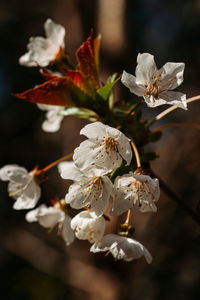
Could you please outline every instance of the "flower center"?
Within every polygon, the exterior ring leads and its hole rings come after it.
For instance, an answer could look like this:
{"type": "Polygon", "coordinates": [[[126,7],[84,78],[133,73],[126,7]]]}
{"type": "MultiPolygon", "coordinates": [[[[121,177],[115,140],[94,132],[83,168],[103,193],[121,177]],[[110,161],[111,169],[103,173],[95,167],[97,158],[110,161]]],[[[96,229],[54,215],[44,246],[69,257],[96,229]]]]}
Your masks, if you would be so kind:
{"type": "Polygon", "coordinates": [[[98,192],[102,190],[102,181],[101,177],[97,177],[99,178],[94,178],[94,180],[92,182],[91,188],[89,189],[94,190],[97,192],[98,192]]]}
{"type": "Polygon", "coordinates": [[[139,205],[137,206],[140,207],[142,206],[142,201],[141,197],[143,192],[145,193],[146,192],[145,189],[145,183],[138,180],[134,178],[132,182],[133,183],[128,184],[127,188],[128,187],[130,187],[131,191],[132,190],[134,196],[136,194],[137,196],[135,198],[135,205],[139,205]]]}
{"type": "Polygon", "coordinates": [[[162,74],[159,74],[154,82],[155,83],[151,83],[149,82],[147,87],[146,94],[150,96],[152,96],[157,99],[159,96],[160,88],[159,83],[161,75],[162,74]]]}
{"type": "Polygon", "coordinates": [[[116,151],[117,153],[118,149],[117,147],[119,143],[112,137],[108,137],[104,142],[105,146],[105,149],[106,153],[110,153],[112,151],[116,151]]]}

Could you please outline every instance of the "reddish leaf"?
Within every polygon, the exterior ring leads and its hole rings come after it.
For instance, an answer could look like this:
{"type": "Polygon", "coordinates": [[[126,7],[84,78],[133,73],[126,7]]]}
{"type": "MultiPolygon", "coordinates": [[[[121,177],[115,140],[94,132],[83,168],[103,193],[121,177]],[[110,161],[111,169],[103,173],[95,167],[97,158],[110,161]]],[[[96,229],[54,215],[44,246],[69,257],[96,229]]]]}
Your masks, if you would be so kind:
{"type": "Polygon", "coordinates": [[[27,100],[34,103],[39,103],[51,105],[65,106],[66,107],[73,106],[77,106],[88,107],[91,100],[89,96],[85,94],[67,77],[57,77],[46,82],[34,88],[18,94],[13,95],[21,99],[27,100]]]}
{"type": "Polygon", "coordinates": [[[80,71],[77,71],[67,70],[67,74],[73,83],[79,87],[80,88],[84,89],[84,80],[83,76],[80,71]]]}
{"type": "Polygon", "coordinates": [[[76,55],[77,55],[78,64],[77,69],[79,70],[82,75],[83,79],[82,86],[79,87],[82,88],[90,94],[97,90],[100,86],[99,83],[99,56],[100,36],[95,39],[93,37],[93,31],[91,31],[91,33],[89,37],[77,51],[76,55]]]}
{"type": "Polygon", "coordinates": [[[51,71],[45,68],[40,68],[40,71],[44,78],[46,78],[48,80],[52,79],[58,77],[52,74],[54,73],[51,73],[51,71]]]}

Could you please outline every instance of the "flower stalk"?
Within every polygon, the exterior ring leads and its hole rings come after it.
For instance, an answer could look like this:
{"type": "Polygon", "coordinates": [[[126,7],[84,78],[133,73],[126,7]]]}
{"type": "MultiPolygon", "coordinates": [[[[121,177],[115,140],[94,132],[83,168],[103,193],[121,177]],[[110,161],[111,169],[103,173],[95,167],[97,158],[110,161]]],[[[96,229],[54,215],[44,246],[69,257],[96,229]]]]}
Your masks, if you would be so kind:
{"type": "Polygon", "coordinates": [[[45,173],[51,169],[56,166],[61,162],[69,159],[73,156],[73,151],[72,153],[65,155],[67,156],[62,157],[59,159],[50,164],[41,170],[36,171],[36,175],[40,174],[41,172],[45,173]]]}
{"type": "Polygon", "coordinates": [[[139,153],[137,148],[133,140],[131,140],[131,144],[134,151],[135,156],[137,165],[138,170],[140,167],[141,169],[141,163],[139,153]]]}

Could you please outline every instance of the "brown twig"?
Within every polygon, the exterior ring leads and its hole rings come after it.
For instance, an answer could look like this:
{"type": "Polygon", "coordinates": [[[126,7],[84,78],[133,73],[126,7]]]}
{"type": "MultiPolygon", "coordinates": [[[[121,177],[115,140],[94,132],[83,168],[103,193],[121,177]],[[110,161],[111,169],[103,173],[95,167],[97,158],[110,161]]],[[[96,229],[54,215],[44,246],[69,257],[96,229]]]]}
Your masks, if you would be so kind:
{"type": "MultiPolygon", "coordinates": [[[[159,114],[150,122],[149,126],[153,125],[154,123],[162,118],[166,115],[178,108],[177,106],[173,106],[165,110],[159,114]]],[[[187,103],[189,103],[195,101],[200,100],[200,95],[198,95],[193,97],[192,97],[188,99],[187,98],[187,103]]]]}
{"type": "Polygon", "coordinates": [[[182,128],[191,128],[200,130],[200,124],[190,123],[172,123],[168,124],[165,124],[156,128],[151,131],[154,133],[160,131],[164,129],[173,128],[173,127],[182,128]]]}

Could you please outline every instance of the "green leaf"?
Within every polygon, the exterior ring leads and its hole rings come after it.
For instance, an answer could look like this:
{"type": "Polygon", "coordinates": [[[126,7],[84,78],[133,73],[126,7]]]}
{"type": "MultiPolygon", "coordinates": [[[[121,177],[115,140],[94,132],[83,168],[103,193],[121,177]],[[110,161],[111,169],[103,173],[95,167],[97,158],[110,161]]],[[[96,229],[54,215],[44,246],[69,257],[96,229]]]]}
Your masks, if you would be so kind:
{"type": "Polygon", "coordinates": [[[111,78],[111,79],[110,79],[108,80],[109,83],[107,84],[103,87],[97,90],[97,94],[103,99],[105,100],[103,101],[107,101],[111,93],[113,88],[118,81],[121,77],[120,75],[118,78],[113,81],[109,82],[111,80],[112,80],[113,77],[115,75],[115,76],[116,79],[117,73],[116,76],[115,74],[114,74],[111,78]]]}

